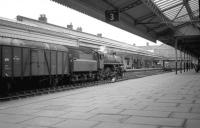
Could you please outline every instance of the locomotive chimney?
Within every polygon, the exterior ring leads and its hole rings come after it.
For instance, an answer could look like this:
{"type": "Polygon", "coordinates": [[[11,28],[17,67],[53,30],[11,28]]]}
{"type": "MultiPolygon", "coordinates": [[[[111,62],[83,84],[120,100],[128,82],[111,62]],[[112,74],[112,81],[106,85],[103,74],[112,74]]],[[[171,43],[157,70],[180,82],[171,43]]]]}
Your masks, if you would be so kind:
{"type": "Polygon", "coordinates": [[[38,19],[39,21],[47,23],[47,18],[45,14],[41,14],[39,18],[38,19]]]}
{"type": "Polygon", "coordinates": [[[149,42],[148,43],[147,41],[146,46],[149,46],[149,42]]]}

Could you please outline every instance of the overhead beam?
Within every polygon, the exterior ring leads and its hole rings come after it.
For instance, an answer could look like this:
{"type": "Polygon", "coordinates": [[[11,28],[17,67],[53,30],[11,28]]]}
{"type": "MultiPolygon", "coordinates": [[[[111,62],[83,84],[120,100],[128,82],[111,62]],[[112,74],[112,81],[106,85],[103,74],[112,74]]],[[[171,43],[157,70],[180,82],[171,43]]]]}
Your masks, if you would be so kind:
{"type": "Polygon", "coordinates": [[[140,22],[153,17],[157,17],[156,16],[154,13],[150,13],[150,14],[145,15],[141,17],[137,18],[137,22],[140,22]]]}
{"type": "Polygon", "coordinates": [[[166,26],[163,24],[161,24],[159,25],[151,28],[154,30],[164,27],[166,26]]]}
{"type": "MultiPolygon", "coordinates": [[[[195,20],[193,13],[189,5],[189,0],[183,0],[183,3],[186,9],[191,20],[195,20]]],[[[190,23],[192,24],[197,28],[199,27],[194,23],[190,23]]]]}
{"type": "Polygon", "coordinates": [[[185,22],[185,23],[175,26],[175,28],[178,28],[176,29],[181,28],[188,25],[189,24],[191,24],[189,22],[185,22]]]}
{"type": "Polygon", "coordinates": [[[141,5],[143,3],[139,0],[137,0],[122,7],[117,7],[112,3],[108,0],[102,0],[102,1],[115,9],[119,10],[119,12],[124,12],[137,6],[141,5]]]}
{"type": "Polygon", "coordinates": [[[192,40],[187,40],[181,43],[182,44],[194,46],[195,45],[196,46],[200,46],[199,42],[198,44],[199,40],[195,40],[191,41],[192,40]]]}
{"type": "Polygon", "coordinates": [[[141,0],[147,7],[151,9],[151,11],[159,17],[162,21],[163,22],[165,22],[168,27],[174,30],[174,29],[173,25],[168,21],[170,21],[158,8],[151,0],[141,0]]]}
{"type": "MultiPolygon", "coordinates": [[[[171,9],[176,7],[180,5],[183,5],[184,3],[185,2],[180,2],[182,3],[175,4],[172,6],[170,6],[170,7],[163,10],[161,11],[164,12],[171,9]]],[[[187,0],[189,1],[191,0],[187,0]]]]}
{"type": "Polygon", "coordinates": [[[183,4],[181,8],[180,8],[178,12],[173,19],[173,22],[175,20],[178,15],[179,15],[182,10],[184,6],[183,4]]]}
{"type": "Polygon", "coordinates": [[[191,20],[195,20],[194,19],[191,8],[190,8],[188,0],[183,0],[183,3],[186,9],[191,20]]]}
{"type": "Polygon", "coordinates": [[[170,6],[170,7],[163,10],[161,11],[164,12],[171,9],[183,4],[183,2],[176,4],[172,6],[170,6]]]}
{"type": "Polygon", "coordinates": [[[141,5],[143,3],[139,0],[137,0],[133,2],[128,4],[125,6],[120,8],[119,10],[120,12],[124,12],[137,6],[141,5]]]}

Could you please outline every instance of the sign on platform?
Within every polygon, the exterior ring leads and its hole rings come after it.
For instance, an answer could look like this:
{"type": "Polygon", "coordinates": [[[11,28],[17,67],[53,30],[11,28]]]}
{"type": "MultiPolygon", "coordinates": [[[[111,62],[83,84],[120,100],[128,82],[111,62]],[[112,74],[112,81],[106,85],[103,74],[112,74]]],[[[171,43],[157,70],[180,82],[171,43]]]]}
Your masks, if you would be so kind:
{"type": "Polygon", "coordinates": [[[106,22],[120,21],[119,20],[119,11],[117,10],[106,10],[105,13],[106,22]]]}

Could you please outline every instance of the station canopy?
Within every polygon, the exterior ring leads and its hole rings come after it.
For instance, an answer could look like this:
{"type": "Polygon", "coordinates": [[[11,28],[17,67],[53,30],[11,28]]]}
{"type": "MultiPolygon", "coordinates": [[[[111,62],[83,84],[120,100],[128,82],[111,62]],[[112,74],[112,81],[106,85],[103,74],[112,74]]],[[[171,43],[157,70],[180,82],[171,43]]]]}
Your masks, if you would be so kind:
{"type": "MultiPolygon", "coordinates": [[[[71,8],[103,21],[127,31],[147,39],[153,41],[159,40],[169,45],[173,46],[177,40],[179,49],[184,50],[195,56],[200,56],[200,38],[199,5],[199,0],[52,0],[63,5],[71,8]],[[105,12],[109,12],[107,11],[118,12],[119,18],[113,20],[115,21],[110,20],[106,20],[105,12]]],[[[112,19],[114,14],[110,14],[112,19]]]]}

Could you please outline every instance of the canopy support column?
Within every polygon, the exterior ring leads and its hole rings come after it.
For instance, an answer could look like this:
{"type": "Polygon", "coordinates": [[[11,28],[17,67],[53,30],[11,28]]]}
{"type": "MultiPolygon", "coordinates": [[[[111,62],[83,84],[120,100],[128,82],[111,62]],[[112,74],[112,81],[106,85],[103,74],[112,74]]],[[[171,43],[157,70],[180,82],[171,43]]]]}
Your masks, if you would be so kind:
{"type": "Polygon", "coordinates": [[[188,51],[186,55],[187,57],[186,56],[187,61],[186,66],[188,72],[189,65],[188,64],[188,51]]]}
{"type": "Polygon", "coordinates": [[[177,45],[178,41],[176,37],[175,42],[175,74],[177,74],[177,47],[178,43],[177,45]]]}
{"type": "Polygon", "coordinates": [[[186,52],[184,48],[184,73],[185,71],[186,63],[185,52],[186,52]]]}
{"type": "Polygon", "coordinates": [[[190,70],[192,69],[191,57],[191,53],[189,57],[190,70]]]}
{"type": "Polygon", "coordinates": [[[163,58],[163,69],[165,69],[165,60],[163,58]]]}
{"type": "Polygon", "coordinates": [[[180,47],[180,73],[182,73],[182,50],[181,52],[182,49],[180,47]]]}

